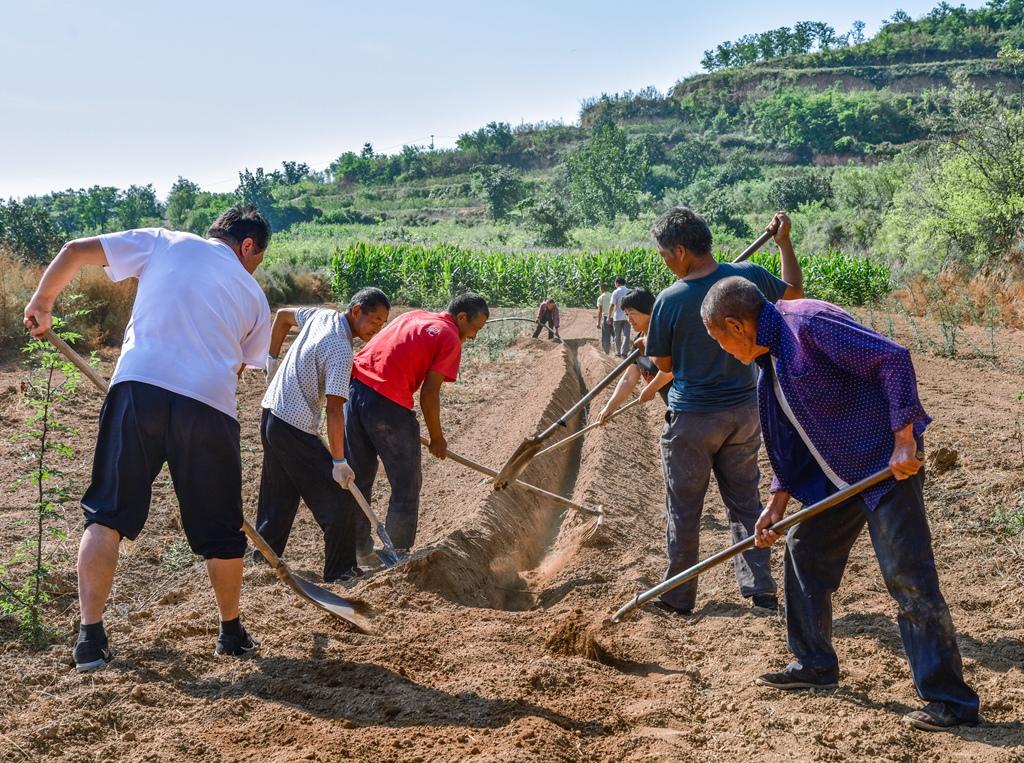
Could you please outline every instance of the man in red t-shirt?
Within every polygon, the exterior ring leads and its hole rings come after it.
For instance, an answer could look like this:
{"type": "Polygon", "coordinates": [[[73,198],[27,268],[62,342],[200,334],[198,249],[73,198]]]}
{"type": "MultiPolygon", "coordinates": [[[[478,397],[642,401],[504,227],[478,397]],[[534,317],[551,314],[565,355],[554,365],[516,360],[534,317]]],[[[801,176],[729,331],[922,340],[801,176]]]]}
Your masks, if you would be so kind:
{"type": "MultiPolygon", "coordinates": [[[[392,489],[385,526],[397,550],[408,551],[415,542],[422,480],[419,424],[414,411],[414,393],[420,389],[420,406],[430,439],[429,449],[436,458],[446,458],[447,446],[440,423],[440,389],[443,382],[455,382],[460,367],[462,343],[475,337],[490,315],[485,299],[475,293],[466,293],[453,299],[444,313],[414,310],[399,316],[376,335],[354,357],[349,398],[345,405],[345,451],[359,489],[369,500],[380,459],[392,489]]],[[[369,523],[353,502],[351,509],[358,516],[355,542],[360,564],[374,561],[369,523]]],[[[346,501],[355,500],[346,492],[346,501]]]]}

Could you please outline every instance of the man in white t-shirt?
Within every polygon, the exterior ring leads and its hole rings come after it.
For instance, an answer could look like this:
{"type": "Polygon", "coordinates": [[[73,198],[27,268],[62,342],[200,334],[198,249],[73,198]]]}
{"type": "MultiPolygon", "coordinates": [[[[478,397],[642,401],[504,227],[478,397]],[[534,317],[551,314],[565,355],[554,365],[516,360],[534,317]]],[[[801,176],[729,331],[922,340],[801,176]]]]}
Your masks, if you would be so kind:
{"type": "Polygon", "coordinates": [[[353,511],[343,497],[355,475],[346,458],[344,404],[349,397],[353,355],[353,336],[366,342],[378,333],[388,318],[391,303],[380,289],[363,288],[352,297],[344,314],[330,308],[282,308],[277,311],[272,329],[268,367],[268,388],[262,402],[261,435],[264,452],[256,529],[278,555],[283,554],[301,498],[309,508],[324,534],[325,556],[323,576],[324,582],[344,582],[361,574],[356,563],[356,537],[353,511]],[[283,342],[293,325],[300,330],[282,363],[278,358],[283,342]],[[327,447],[320,438],[321,412],[326,408],[327,447]]]}
{"type": "Polygon", "coordinates": [[[630,328],[627,316],[622,307],[622,299],[630,290],[626,285],[624,277],[618,276],[614,282],[616,287],[612,293],[611,300],[613,339],[614,350],[617,357],[624,357],[630,352],[630,328]]]}
{"type": "Polygon", "coordinates": [[[238,375],[245,365],[263,367],[270,336],[270,313],[267,299],[252,275],[262,260],[271,235],[270,226],[255,207],[226,210],[211,226],[206,238],[157,228],[134,230],[75,240],[65,245],[46,270],[24,314],[26,327],[37,337],[52,325],[52,308],[58,295],[85,265],[102,265],[113,282],[135,277],[139,285],[117,365],[101,412],[90,486],[81,500],[86,522],[77,560],[82,624],[73,654],[79,672],[101,668],[112,659],[101,616],[113,584],[121,537],[137,538],[149,512],[152,484],[166,460],[179,502],[182,526],[193,552],[205,558],[221,620],[215,653],[242,656],[259,647],[239,622],[239,603],[246,538],[242,532],[240,441],[235,398],[238,375]]]}

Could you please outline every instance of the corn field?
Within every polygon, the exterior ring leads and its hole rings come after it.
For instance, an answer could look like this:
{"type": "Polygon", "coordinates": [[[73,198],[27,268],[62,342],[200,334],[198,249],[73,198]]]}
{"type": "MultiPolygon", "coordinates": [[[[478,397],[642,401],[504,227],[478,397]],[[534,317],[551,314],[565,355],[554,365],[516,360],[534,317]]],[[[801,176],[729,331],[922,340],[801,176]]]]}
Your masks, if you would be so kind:
{"type": "MultiPolygon", "coordinates": [[[[567,307],[590,307],[595,304],[601,282],[611,284],[616,276],[622,275],[630,287],[646,287],[656,294],[675,280],[654,249],[611,250],[595,253],[497,253],[467,250],[457,247],[357,243],[337,250],[332,260],[332,286],[337,297],[343,300],[363,286],[379,286],[398,305],[441,307],[453,296],[464,291],[478,291],[491,305],[507,307],[533,305],[548,296],[567,307]]],[[[863,305],[891,291],[890,269],[882,263],[835,252],[800,257],[807,296],[847,305],[863,305]]],[[[779,254],[760,251],[750,259],[777,275],[781,272],[779,254]]],[[[729,255],[720,252],[719,259],[730,259],[729,255]]]]}

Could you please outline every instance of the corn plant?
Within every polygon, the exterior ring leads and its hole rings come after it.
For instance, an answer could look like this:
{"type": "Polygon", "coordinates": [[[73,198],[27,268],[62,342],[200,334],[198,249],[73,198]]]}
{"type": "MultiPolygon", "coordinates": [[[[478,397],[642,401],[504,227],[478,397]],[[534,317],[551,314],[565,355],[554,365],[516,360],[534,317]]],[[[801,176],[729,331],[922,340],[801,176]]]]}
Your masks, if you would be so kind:
{"type": "MultiPolygon", "coordinates": [[[[532,252],[502,253],[475,251],[449,245],[430,247],[417,245],[356,243],[337,249],[332,261],[333,289],[341,300],[363,286],[376,285],[398,302],[414,306],[442,306],[455,294],[470,290],[483,294],[493,306],[532,306],[549,296],[563,305],[573,307],[592,307],[600,283],[611,283],[616,276],[623,276],[629,285],[646,287],[657,294],[676,280],[654,250],[641,248],[554,254],[532,252]]],[[[807,296],[848,305],[862,305],[891,291],[891,271],[882,263],[831,251],[800,258],[807,296]]],[[[781,272],[779,254],[759,251],[752,259],[777,275],[781,272]]],[[[731,255],[719,252],[719,259],[731,259],[731,255]]]]}

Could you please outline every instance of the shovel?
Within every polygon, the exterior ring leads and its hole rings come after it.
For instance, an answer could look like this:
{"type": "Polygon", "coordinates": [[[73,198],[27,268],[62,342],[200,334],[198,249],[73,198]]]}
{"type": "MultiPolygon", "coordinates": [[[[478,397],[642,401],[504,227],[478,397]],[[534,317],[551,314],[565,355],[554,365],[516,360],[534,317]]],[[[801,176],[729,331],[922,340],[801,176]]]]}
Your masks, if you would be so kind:
{"type": "Polygon", "coordinates": [[[392,567],[398,564],[400,558],[388,534],[384,525],[371,508],[360,490],[353,481],[348,488],[357,502],[376,533],[383,547],[376,555],[386,567],[392,567]]]}
{"type": "MultiPolygon", "coordinates": [[[[674,589],[723,562],[755,546],[755,537],[751,536],[681,572],[658,585],[639,594],[612,615],[611,622],[618,623],[625,617],[647,602],[663,593],[674,589]]],[[[789,516],[770,526],[772,532],[781,535],[791,527],[803,522],[857,495],[863,491],[893,476],[891,469],[887,467],[831,495],[824,499],[789,516]]],[[[918,452],[918,458],[923,460],[925,454],[918,452]]]]}
{"type": "MultiPolygon", "coordinates": [[[[372,630],[368,620],[358,612],[353,604],[339,596],[294,574],[252,526],[243,517],[242,531],[267,560],[279,578],[301,597],[339,618],[344,620],[362,633],[371,634],[372,630]]],[[[53,345],[105,394],[108,390],[108,382],[62,339],[48,328],[43,337],[53,345]]]]}
{"type": "MultiPolygon", "coordinates": [[[[595,532],[602,525],[604,514],[600,508],[595,510],[585,507],[559,495],[517,479],[511,484],[547,498],[564,507],[595,517],[596,521],[590,532],[595,532]]],[[[476,471],[493,479],[497,475],[497,471],[458,454],[448,450],[447,457],[453,461],[476,471]]],[[[421,444],[429,447],[429,441],[421,436],[421,444]]]]}
{"type": "MultiPolygon", "coordinates": [[[[548,439],[561,427],[566,426],[569,418],[583,408],[595,396],[622,374],[641,354],[641,350],[637,347],[630,354],[579,401],[567,411],[553,424],[541,433],[523,440],[499,471],[493,482],[495,490],[505,489],[510,482],[518,477],[529,463],[542,451],[544,442],[548,439]]],[[[734,264],[746,260],[775,235],[776,226],[771,226],[733,260],[734,264]]]]}

